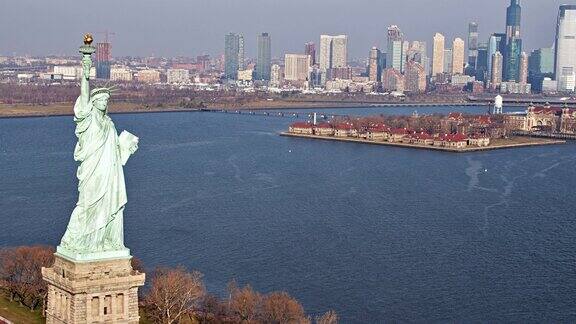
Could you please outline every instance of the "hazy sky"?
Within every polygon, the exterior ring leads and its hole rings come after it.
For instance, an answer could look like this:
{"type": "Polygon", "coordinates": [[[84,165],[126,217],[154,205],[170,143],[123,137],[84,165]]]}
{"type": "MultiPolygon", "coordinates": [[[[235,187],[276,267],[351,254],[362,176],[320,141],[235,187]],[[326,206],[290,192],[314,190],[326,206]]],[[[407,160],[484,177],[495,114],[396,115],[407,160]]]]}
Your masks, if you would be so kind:
{"type": "MultiPolygon", "coordinates": [[[[473,20],[479,23],[481,41],[485,41],[490,33],[504,30],[506,8],[510,0],[100,0],[96,1],[74,0],[0,0],[0,54],[74,54],[81,42],[83,32],[111,30],[117,34],[112,37],[113,55],[156,56],[193,56],[203,53],[215,55],[223,52],[224,34],[231,31],[244,34],[247,56],[254,57],[256,50],[256,35],[261,32],[271,33],[273,57],[288,52],[301,52],[306,41],[318,43],[320,34],[349,34],[349,57],[354,58],[366,57],[371,46],[385,47],[387,25],[398,24],[408,40],[426,40],[430,46],[433,33],[440,32],[451,38],[458,36],[465,40],[468,22],[473,20]]],[[[558,6],[562,3],[575,3],[568,0],[522,0],[522,32],[526,51],[539,47],[550,46],[553,42],[558,6]]],[[[104,36],[95,33],[97,41],[104,36]]]]}

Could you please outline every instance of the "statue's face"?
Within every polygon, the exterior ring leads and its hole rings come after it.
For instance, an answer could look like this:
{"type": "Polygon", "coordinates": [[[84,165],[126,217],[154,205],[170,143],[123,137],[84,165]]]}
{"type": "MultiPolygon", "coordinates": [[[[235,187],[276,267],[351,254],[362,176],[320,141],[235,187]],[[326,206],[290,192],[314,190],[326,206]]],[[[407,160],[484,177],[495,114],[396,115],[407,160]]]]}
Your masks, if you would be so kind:
{"type": "Polygon", "coordinates": [[[95,107],[96,108],[101,111],[106,111],[108,103],[108,98],[102,98],[97,100],[93,103],[95,107]]]}

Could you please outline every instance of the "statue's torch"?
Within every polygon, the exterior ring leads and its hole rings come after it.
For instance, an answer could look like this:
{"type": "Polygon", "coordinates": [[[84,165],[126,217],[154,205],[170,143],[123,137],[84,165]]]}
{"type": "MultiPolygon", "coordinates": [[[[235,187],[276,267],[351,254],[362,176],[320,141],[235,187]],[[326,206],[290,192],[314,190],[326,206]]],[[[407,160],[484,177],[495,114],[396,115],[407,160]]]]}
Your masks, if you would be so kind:
{"type": "Polygon", "coordinates": [[[91,45],[93,41],[93,38],[91,34],[85,34],[84,37],[84,45],[83,45],[79,48],[79,52],[83,55],[82,62],[83,70],[83,74],[86,79],[88,79],[90,74],[90,70],[92,65],[91,54],[92,54],[96,51],[95,47],[91,45]]]}

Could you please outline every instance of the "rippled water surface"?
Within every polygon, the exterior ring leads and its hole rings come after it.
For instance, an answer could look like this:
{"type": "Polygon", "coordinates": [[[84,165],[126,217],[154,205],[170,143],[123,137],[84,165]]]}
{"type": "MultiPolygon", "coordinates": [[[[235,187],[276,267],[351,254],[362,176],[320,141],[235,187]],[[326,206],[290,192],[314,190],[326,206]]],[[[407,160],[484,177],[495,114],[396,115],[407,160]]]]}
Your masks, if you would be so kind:
{"type": "MultiPolygon", "coordinates": [[[[141,137],[140,149],[125,168],[129,201],[125,214],[126,245],[150,267],[181,264],[204,273],[209,290],[222,294],[229,279],[250,284],[260,291],[285,290],[297,297],[312,315],[336,309],[345,323],[398,322],[576,322],[576,223],[575,218],[576,144],[459,154],[280,137],[277,133],[287,128],[292,119],[215,113],[114,114],[118,131],[126,129],[141,137]]],[[[0,245],[58,244],[76,200],[75,163],[71,157],[75,143],[74,124],[71,117],[0,119],[0,245]]],[[[369,108],[357,110],[325,110],[331,113],[412,113],[413,108],[369,108]]],[[[418,112],[449,112],[456,108],[423,108],[418,112]]],[[[479,113],[485,108],[464,108],[479,113]]]]}

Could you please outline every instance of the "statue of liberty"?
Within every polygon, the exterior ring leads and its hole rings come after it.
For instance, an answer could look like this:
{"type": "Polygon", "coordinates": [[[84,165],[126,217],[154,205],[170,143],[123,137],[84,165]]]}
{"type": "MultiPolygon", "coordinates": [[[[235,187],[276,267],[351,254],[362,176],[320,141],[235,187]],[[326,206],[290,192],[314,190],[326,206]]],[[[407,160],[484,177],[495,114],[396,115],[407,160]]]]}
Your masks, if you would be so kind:
{"type": "Polygon", "coordinates": [[[75,133],[78,139],[74,152],[74,159],[80,163],[77,171],[79,198],[57,252],[66,257],[76,260],[89,260],[129,256],[129,250],[124,246],[123,231],[123,214],[127,199],[123,169],[128,157],[137,150],[138,138],[125,131],[119,137],[112,120],[108,115],[108,103],[111,93],[111,88],[97,88],[90,91],[89,80],[92,63],[91,56],[95,49],[91,46],[92,38],[88,33],[84,38],[85,45],[79,49],[83,56],[82,61],[81,92],[74,105],[74,120],[76,124],[75,133]]]}

